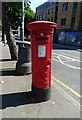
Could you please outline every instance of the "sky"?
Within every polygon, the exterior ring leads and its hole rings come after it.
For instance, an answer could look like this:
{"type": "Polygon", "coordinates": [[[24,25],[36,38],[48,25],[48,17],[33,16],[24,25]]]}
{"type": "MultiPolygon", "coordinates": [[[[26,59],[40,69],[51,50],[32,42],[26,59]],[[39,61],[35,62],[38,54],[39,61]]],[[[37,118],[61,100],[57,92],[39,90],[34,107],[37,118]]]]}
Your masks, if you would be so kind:
{"type": "MultiPolygon", "coordinates": [[[[37,7],[42,4],[48,1],[48,0],[31,0],[31,2],[30,6],[33,11],[36,12],[36,7],[37,7]]],[[[68,1],[69,2],[70,1],[71,2],[75,0],[59,0],[64,2],[68,1]]],[[[76,0],[74,1],[80,2],[82,0],[76,0]]],[[[58,1],[56,0],[49,0],[51,1],[58,1]]]]}
{"type": "Polygon", "coordinates": [[[37,7],[42,4],[48,1],[46,0],[31,0],[31,2],[30,6],[33,11],[36,12],[36,7],[37,7]]]}

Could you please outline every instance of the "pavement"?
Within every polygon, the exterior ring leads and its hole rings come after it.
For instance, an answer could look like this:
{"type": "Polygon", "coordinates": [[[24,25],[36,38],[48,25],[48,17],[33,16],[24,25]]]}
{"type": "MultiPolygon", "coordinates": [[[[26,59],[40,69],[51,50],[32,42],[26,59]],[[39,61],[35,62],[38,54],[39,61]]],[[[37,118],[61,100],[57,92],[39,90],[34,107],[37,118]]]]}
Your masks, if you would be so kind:
{"type": "Polygon", "coordinates": [[[43,102],[37,103],[31,95],[31,94],[32,74],[26,75],[17,75],[16,71],[15,70],[17,61],[11,61],[8,46],[4,46],[1,41],[0,44],[0,98],[1,96],[0,103],[1,103],[0,108],[0,118],[80,118],[80,107],[76,101],[75,101],[64,91],[54,82],[52,80],[51,91],[51,96],[50,100],[43,102]]]}

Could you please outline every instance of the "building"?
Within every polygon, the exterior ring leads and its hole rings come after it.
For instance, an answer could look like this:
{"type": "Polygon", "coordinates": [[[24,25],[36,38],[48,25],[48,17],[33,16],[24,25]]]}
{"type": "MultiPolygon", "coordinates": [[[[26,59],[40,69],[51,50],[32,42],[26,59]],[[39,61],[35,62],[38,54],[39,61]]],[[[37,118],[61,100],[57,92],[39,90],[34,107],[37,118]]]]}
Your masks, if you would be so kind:
{"type": "Polygon", "coordinates": [[[82,2],[68,2],[64,3],[60,2],[58,6],[58,13],[57,22],[59,26],[59,28],[57,29],[68,31],[69,30],[73,31],[82,30],[82,21],[81,23],[82,19],[82,2]]]}
{"type": "Polygon", "coordinates": [[[43,20],[52,21],[56,21],[57,20],[58,19],[54,17],[57,16],[58,4],[58,2],[45,2],[45,3],[41,5],[36,8],[36,20],[43,20]],[[55,14],[54,15],[54,13],[55,13],[55,14]],[[56,20],[55,20],[55,19],[56,19],[56,20]]]}
{"type": "MultiPolygon", "coordinates": [[[[36,8],[36,20],[45,20],[55,22],[58,24],[58,29],[57,27],[55,34],[54,32],[54,37],[53,42],[57,42],[55,43],[59,42],[58,39],[58,38],[61,39],[62,38],[60,35],[60,38],[59,37],[60,34],[61,36],[61,32],[65,32],[66,36],[70,36],[72,37],[67,37],[66,39],[66,43],[68,43],[72,44],[72,42],[75,42],[71,39],[75,37],[72,35],[74,35],[77,37],[74,33],[73,34],[71,33],[74,32],[77,34],[76,32],[78,32],[78,34],[81,34],[81,35],[77,35],[80,36],[81,36],[80,40],[82,38],[82,22],[81,23],[82,19],[82,2],[47,2],[41,5],[36,8]]],[[[78,44],[78,41],[77,42],[78,44]]]]}

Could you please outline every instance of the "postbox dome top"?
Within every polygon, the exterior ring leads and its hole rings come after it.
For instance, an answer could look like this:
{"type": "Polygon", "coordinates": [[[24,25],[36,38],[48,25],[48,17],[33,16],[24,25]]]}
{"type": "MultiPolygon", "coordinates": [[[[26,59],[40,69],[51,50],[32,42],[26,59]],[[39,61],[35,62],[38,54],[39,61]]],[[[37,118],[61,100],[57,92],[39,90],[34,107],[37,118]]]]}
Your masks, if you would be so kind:
{"type": "Polygon", "coordinates": [[[26,25],[26,28],[30,30],[31,31],[33,31],[36,30],[34,31],[39,30],[43,30],[41,29],[46,30],[51,30],[57,27],[57,23],[46,21],[37,21],[33,22],[30,22],[30,23],[26,25]]]}

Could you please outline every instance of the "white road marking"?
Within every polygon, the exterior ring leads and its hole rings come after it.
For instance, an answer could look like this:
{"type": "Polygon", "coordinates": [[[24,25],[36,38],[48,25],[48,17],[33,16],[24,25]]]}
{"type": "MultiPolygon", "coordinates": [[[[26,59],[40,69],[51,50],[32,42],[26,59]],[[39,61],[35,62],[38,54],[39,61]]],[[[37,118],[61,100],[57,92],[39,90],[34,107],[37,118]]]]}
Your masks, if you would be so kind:
{"type": "Polygon", "coordinates": [[[82,70],[82,68],[76,67],[65,63],[57,60],[58,59],[52,58],[52,60],[56,61],[68,67],[75,69],[82,70]]]}
{"type": "Polygon", "coordinates": [[[79,66],[80,66],[80,60],[77,59],[76,58],[71,58],[71,57],[60,54],[59,53],[52,53],[52,55],[56,55],[52,57],[52,60],[56,61],[68,67],[75,69],[82,70],[82,68],[71,65],[64,62],[69,62],[69,61],[76,61],[76,62],[79,62],[79,66]],[[61,59],[64,59],[64,60],[61,59]],[[66,60],[64,61],[64,60],[66,60]],[[54,58],[55,57],[55,58],[54,58]],[[56,58],[57,58],[57,59],[56,58]]]}
{"type": "Polygon", "coordinates": [[[57,56],[58,60],[63,64],[63,61],[59,58],[61,57],[57,56]]]}
{"type": "Polygon", "coordinates": [[[80,55],[79,53],[79,57],[73,56],[74,55],[70,55],[63,53],[60,54],[65,55],[76,59],[80,61],[81,63],[82,61],[80,59],[80,55]]]}
{"type": "Polygon", "coordinates": [[[73,61],[77,61],[79,62],[81,61],[75,58],[72,58],[68,56],[63,55],[58,53],[51,53],[57,55],[58,55],[62,57],[73,61]]]}

